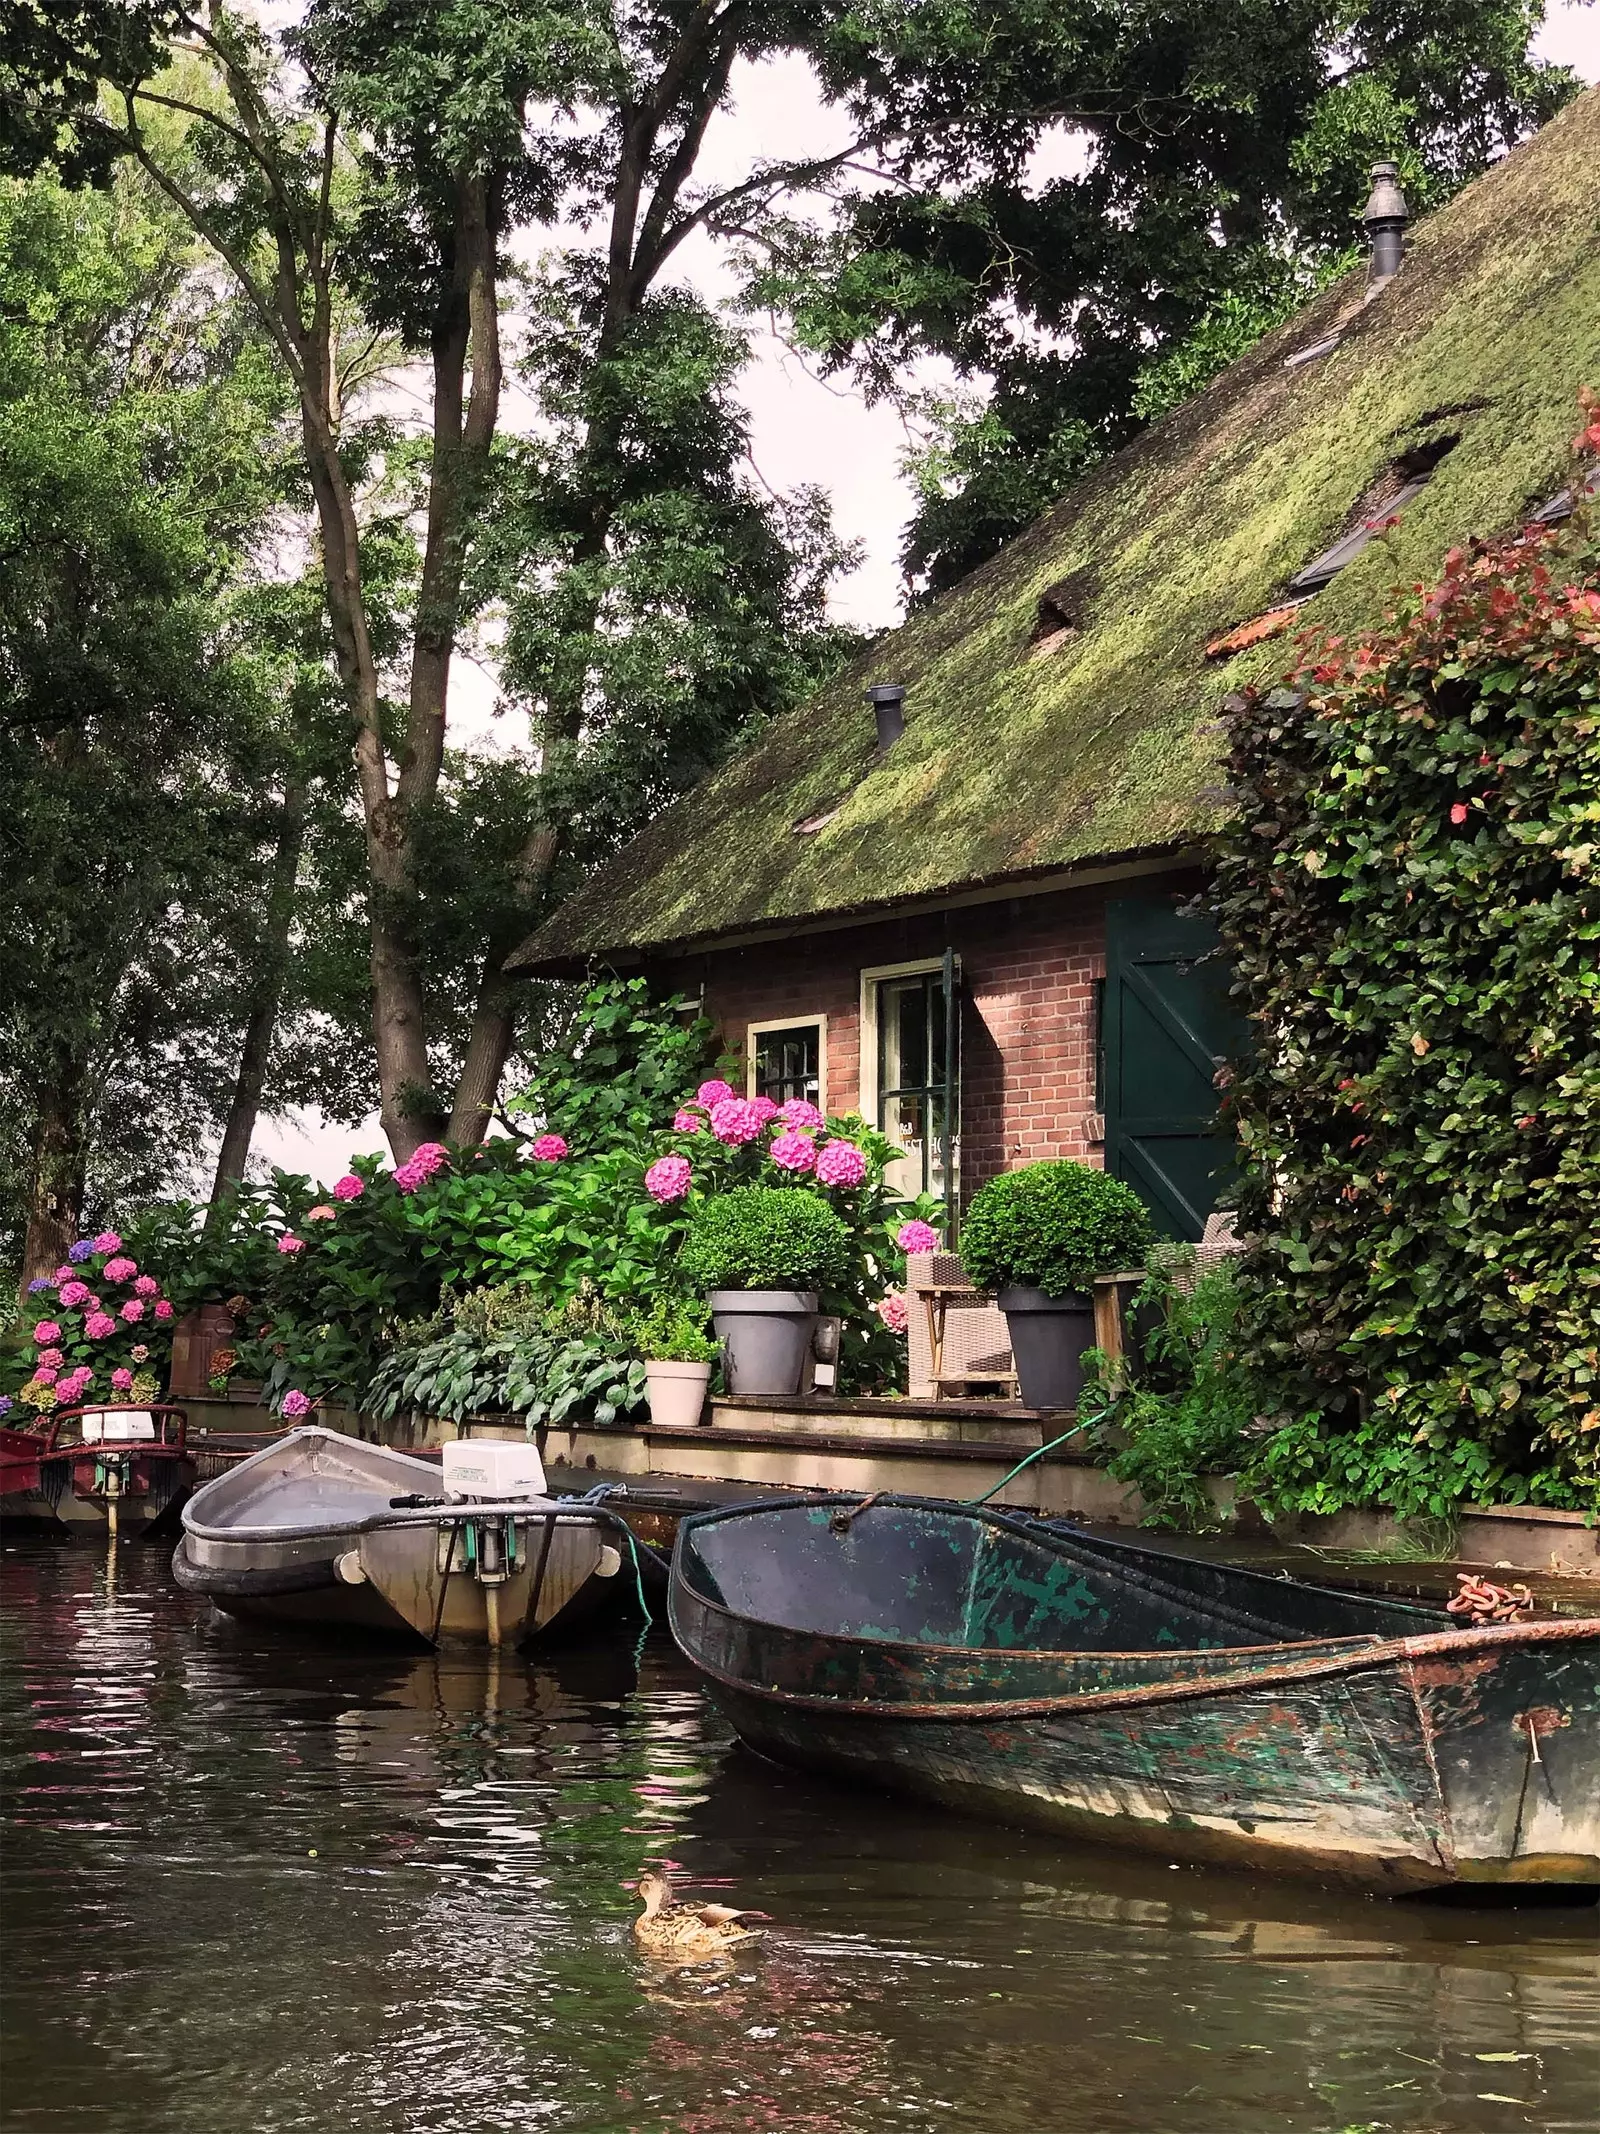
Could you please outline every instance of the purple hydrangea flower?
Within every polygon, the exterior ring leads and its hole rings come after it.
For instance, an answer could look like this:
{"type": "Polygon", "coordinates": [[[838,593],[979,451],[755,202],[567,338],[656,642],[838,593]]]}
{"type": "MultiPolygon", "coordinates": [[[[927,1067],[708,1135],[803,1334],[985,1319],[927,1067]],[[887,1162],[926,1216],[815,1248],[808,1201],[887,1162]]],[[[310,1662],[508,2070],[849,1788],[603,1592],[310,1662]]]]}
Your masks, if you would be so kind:
{"type": "Polygon", "coordinates": [[[95,1248],[93,1240],[79,1239],[68,1248],[67,1259],[75,1264],[80,1264],[93,1255],[95,1248]]]}
{"type": "Polygon", "coordinates": [[[48,1277],[38,1277],[28,1283],[28,1294],[38,1294],[55,1286],[48,1277]]]}

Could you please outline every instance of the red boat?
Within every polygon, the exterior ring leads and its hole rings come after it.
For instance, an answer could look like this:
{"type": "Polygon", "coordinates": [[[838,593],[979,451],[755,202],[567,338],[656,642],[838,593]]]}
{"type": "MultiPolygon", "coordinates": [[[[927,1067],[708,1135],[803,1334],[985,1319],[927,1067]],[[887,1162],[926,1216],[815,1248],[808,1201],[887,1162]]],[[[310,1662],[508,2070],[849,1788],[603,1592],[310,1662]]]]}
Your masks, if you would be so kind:
{"type": "Polygon", "coordinates": [[[143,1534],[192,1491],[197,1467],[187,1442],[187,1413],[172,1405],[112,1404],[63,1409],[30,1430],[0,1429],[0,1516],[99,1531],[115,1536],[143,1534]]]}

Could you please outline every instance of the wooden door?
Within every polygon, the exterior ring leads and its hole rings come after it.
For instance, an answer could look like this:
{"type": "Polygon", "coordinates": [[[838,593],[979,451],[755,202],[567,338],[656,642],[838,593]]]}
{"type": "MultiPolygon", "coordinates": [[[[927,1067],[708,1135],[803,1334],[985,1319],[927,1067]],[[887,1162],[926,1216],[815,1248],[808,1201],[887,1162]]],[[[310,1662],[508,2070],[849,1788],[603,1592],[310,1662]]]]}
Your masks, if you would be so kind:
{"type": "Polygon", "coordinates": [[[1233,1148],[1218,1123],[1219,1094],[1213,1079],[1220,1064],[1244,1050],[1244,1026],[1229,1000],[1227,966],[1213,955],[1218,940],[1210,918],[1183,914],[1175,897],[1111,900],[1107,907],[1107,969],[1103,1011],[1105,1160],[1108,1171],[1132,1184],[1151,1208],[1160,1229],[1175,1238],[1197,1240],[1233,1170],[1233,1148]]]}

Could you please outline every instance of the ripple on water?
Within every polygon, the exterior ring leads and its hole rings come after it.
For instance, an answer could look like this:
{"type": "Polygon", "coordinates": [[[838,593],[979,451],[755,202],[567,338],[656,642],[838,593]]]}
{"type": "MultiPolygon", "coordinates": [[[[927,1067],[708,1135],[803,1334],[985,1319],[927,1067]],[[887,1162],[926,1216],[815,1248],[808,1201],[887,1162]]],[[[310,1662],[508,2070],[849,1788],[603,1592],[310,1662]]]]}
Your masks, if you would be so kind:
{"type": "Polygon", "coordinates": [[[549,2127],[616,2134],[863,2134],[900,2127],[1064,2134],[1389,2134],[1556,2134],[1600,2125],[1595,1914],[1460,1912],[1338,1899],[1309,1888],[1182,1873],[791,1779],[734,1752],[669,1646],[651,1640],[638,1662],[616,1642],[503,1663],[281,1639],[210,1616],[171,1587],[159,1547],[121,1551],[112,1592],[99,1559],[53,1542],[8,1544],[0,1569],[8,1652],[5,1674],[7,2134],[445,2134],[549,2127]],[[709,1892],[734,1888],[777,1921],[765,1943],[718,1968],[683,1971],[640,1962],[628,1931],[636,1873],[665,1856],[709,1892]]]}

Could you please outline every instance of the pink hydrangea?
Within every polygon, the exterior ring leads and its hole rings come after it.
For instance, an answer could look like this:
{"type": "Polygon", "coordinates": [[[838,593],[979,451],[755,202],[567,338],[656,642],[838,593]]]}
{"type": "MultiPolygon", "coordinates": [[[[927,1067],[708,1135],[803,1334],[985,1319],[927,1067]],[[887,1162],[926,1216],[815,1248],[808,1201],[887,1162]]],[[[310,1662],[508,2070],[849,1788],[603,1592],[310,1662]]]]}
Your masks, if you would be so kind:
{"type": "Polygon", "coordinates": [[[426,1173],[420,1171],[413,1165],[408,1163],[396,1167],[392,1175],[393,1182],[397,1191],[405,1195],[414,1194],[426,1180],[426,1173]]]}
{"type": "Polygon", "coordinates": [[[33,1375],[33,1382],[40,1385],[51,1386],[56,1384],[59,1375],[58,1368],[41,1365],[35,1368],[33,1375]]]}
{"type": "Polygon", "coordinates": [[[336,1218],[337,1210],[330,1204],[318,1204],[307,1211],[306,1218],[307,1222],[332,1220],[336,1218]]]}
{"type": "Polygon", "coordinates": [[[101,1254],[114,1254],[120,1251],[122,1241],[118,1233],[108,1230],[95,1236],[92,1241],[94,1252],[101,1254]]]}
{"type": "Polygon", "coordinates": [[[658,1202],[663,1204],[682,1199],[689,1191],[692,1180],[692,1168],[687,1158],[679,1155],[666,1155],[653,1162],[645,1172],[644,1182],[647,1192],[658,1202]]]}
{"type": "Polygon", "coordinates": [[[816,1166],[817,1152],[813,1140],[806,1134],[791,1129],[780,1134],[773,1140],[769,1152],[772,1161],[780,1168],[795,1173],[809,1172],[816,1166]]]}
{"type": "Polygon", "coordinates": [[[82,1309],[86,1312],[98,1312],[102,1309],[100,1297],[93,1293],[89,1293],[82,1301],[82,1309]]]}
{"type": "Polygon", "coordinates": [[[849,1140],[835,1139],[825,1143],[817,1157],[816,1176],[822,1184],[832,1187],[853,1187],[861,1184],[866,1172],[866,1159],[861,1149],[849,1140]]]}
{"type": "Polygon", "coordinates": [[[537,1137],[530,1145],[530,1154],[535,1161],[546,1163],[560,1162],[568,1153],[568,1143],[560,1134],[546,1133],[537,1137]]]}
{"type": "Polygon", "coordinates": [[[425,1142],[418,1147],[410,1160],[411,1167],[419,1171],[424,1179],[432,1177],[440,1170],[449,1167],[449,1153],[445,1146],[436,1142],[425,1142]]]}
{"type": "Polygon", "coordinates": [[[62,1330],[57,1322],[46,1319],[37,1322],[33,1330],[33,1337],[37,1345],[47,1347],[61,1340],[62,1330]]]}
{"type": "Polygon", "coordinates": [[[171,1302],[163,1298],[158,1300],[154,1307],[154,1316],[156,1320],[164,1323],[171,1321],[174,1315],[174,1308],[171,1302]]]}
{"type": "Polygon", "coordinates": [[[301,1252],[304,1248],[304,1241],[292,1233],[284,1233],[277,1240],[277,1250],[280,1255],[292,1256],[301,1252]]]}
{"type": "Polygon", "coordinates": [[[697,1090],[695,1102],[708,1111],[716,1104],[734,1096],[735,1092],[729,1084],[719,1079],[711,1079],[702,1083],[697,1090]]]}
{"type": "Polygon", "coordinates": [[[75,1280],[69,1280],[62,1284],[60,1291],[60,1301],[68,1307],[75,1308],[86,1303],[90,1297],[91,1293],[87,1285],[75,1280]]]}
{"type": "Polygon", "coordinates": [[[150,1350],[147,1345],[141,1343],[133,1346],[130,1353],[134,1363],[142,1363],[149,1359],[150,1350]]]}
{"type": "Polygon", "coordinates": [[[51,1279],[58,1285],[76,1279],[76,1270],[71,1264],[64,1264],[55,1270],[51,1279]]]}
{"type": "Polygon", "coordinates": [[[357,1174],[347,1173],[336,1182],[332,1189],[335,1200],[349,1202],[361,1197],[365,1190],[365,1183],[357,1174]]]}
{"type": "Polygon", "coordinates": [[[903,1224],[897,1233],[897,1243],[902,1251],[909,1255],[925,1255],[935,1252],[939,1245],[938,1234],[930,1224],[919,1219],[912,1219],[903,1224]]]}
{"type": "Polygon", "coordinates": [[[130,1298],[121,1306],[119,1315],[125,1324],[135,1324],[142,1320],[146,1309],[145,1302],[138,1298],[130,1298]]]}
{"type": "Polygon", "coordinates": [[[781,1107],[780,1115],[788,1126],[797,1130],[805,1129],[818,1130],[825,1124],[824,1115],[818,1107],[805,1098],[796,1098],[788,1101],[781,1107]]]}
{"type": "Polygon", "coordinates": [[[297,1389],[291,1389],[284,1395],[281,1405],[281,1411],[286,1417],[295,1418],[303,1417],[311,1411],[312,1403],[310,1399],[304,1392],[297,1389]]]}
{"type": "Polygon", "coordinates": [[[97,1311],[85,1318],[85,1333],[89,1338],[99,1340],[108,1338],[117,1331],[117,1321],[109,1314],[97,1311]]]}
{"type": "Polygon", "coordinates": [[[890,1292],[874,1304],[873,1308],[886,1327],[893,1333],[902,1334],[906,1331],[909,1315],[908,1300],[902,1292],[890,1292]]]}
{"type": "Polygon", "coordinates": [[[762,1125],[752,1105],[745,1100],[730,1095],[711,1105],[710,1120],[713,1133],[725,1146],[736,1147],[748,1144],[759,1136],[762,1125]]]}
{"type": "Polygon", "coordinates": [[[109,1281],[120,1284],[132,1280],[137,1273],[136,1263],[130,1258],[123,1256],[111,1258],[106,1264],[104,1270],[104,1277],[109,1281]]]}
{"type": "Polygon", "coordinates": [[[758,1095],[748,1101],[752,1114],[757,1117],[759,1124],[764,1127],[780,1116],[780,1108],[770,1096],[758,1095]]]}
{"type": "Polygon", "coordinates": [[[112,1372],[110,1382],[113,1389],[119,1391],[130,1391],[133,1383],[133,1372],[126,1367],[117,1369],[112,1372]]]}
{"type": "Polygon", "coordinates": [[[95,1374],[88,1366],[78,1366],[59,1381],[57,1388],[58,1398],[69,1405],[75,1402],[79,1396],[93,1381],[95,1374]]]}
{"type": "Polygon", "coordinates": [[[704,1117],[698,1110],[687,1107],[680,1107],[675,1114],[673,1122],[673,1130],[683,1133],[697,1133],[701,1131],[705,1123],[704,1117]]]}
{"type": "Polygon", "coordinates": [[[159,1294],[159,1285],[156,1280],[148,1275],[140,1275],[133,1285],[135,1294],[142,1297],[151,1298],[159,1294]]]}
{"type": "Polygon", "coordinates": [[[58,1370],[64,1362],[64,1352],[57,1347],[49,1347],[40,1351],[36,1360],[38,1365],[58,1370]]]}

